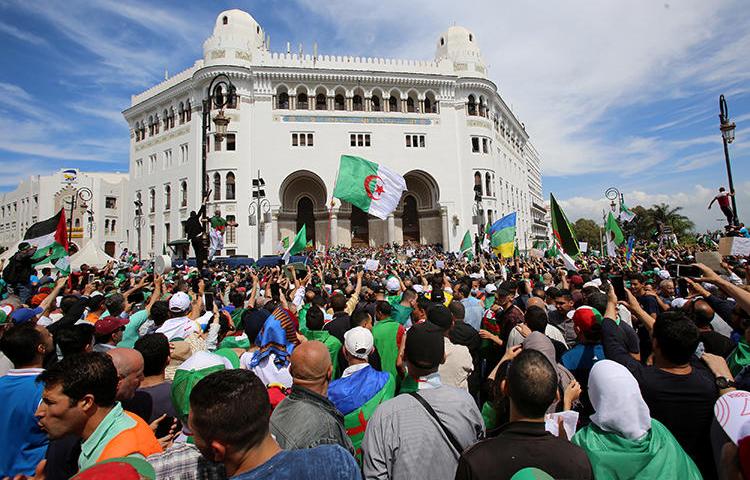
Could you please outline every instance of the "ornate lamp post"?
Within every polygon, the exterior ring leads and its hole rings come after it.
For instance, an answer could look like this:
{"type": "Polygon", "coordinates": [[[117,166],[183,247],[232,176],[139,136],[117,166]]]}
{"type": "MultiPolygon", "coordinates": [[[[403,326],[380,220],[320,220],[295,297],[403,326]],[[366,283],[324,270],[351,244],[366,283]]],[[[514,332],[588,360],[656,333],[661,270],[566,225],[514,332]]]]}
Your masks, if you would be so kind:
{"type": "MultiPolygon", "coordinates": [[[[224,139],[230,119],[225,116],[223,110],[228,105],[236,105],[237,96],[235,87],[227,75],[219,74],[212,79],[206,91],[206,96],[202,102],[202,135],[201,194],[202,202],[206,199],[209,181],[206,171],[209,132],[211,117],[211,108],[219,109],[218,113],[213,119],[216,129],[214,133],[215,141],[220,142],[224,139]]],[[[207,252],[209,247],[208,220],[205,210],[201,219],[203,227],[203,234],[202,239],[203,247],[207,252]]],[[[207,268],[208,260],[206,256],[203,264],[198,267],[202,269],[207,268]]]]}
{"type": "Polygon", "coordinates": [[[261,234],[263,225],[268,221],[267,217],[270,211],[270,204],[269,200],[265,198],[265,181],[260,175],[260,170],[258,170],[257,177],[252,179],[252,199],[249,205],[249,226],[257,225],[257,256],[256,261],[261,258],[261,234]]]}
{"type": "Polygon", "coordinates": [[[140,200],[135,200],[134,203],[136,210],[135,209],[134,223],[133,223],[137,233],[137,247],[138,259],[141,260],[141,227],[145,224],[145,220],[143,216],[142,203],[140,200]]]}
{"type": "MultiPolygon", "coordinates": [[[[735,123],[729,121],[727,104],[724,95],[722,94],[719,99],[720,113],[720,129],[722,136],[725,159],[729,187],[730,193],[734,193],[733,181],[729,154],[728,145],[734,141],[735,137],[735,123]]],[[[733,225],[739,225],[738,216],[735,197],[731,196],[733,216],[733,225]]]]}
{"type": "Polygon", "coordinates": [[[69,207],[68,230],[68,244],[71,244],[72,240],[73,218],[74,212],[77,207],[79,199],[83,208],[87,208],[89,206],[85,203],[92,199],[93,195],[92,190],[87,187],[80,187],[73,192],[66,202],[69,207]]]}

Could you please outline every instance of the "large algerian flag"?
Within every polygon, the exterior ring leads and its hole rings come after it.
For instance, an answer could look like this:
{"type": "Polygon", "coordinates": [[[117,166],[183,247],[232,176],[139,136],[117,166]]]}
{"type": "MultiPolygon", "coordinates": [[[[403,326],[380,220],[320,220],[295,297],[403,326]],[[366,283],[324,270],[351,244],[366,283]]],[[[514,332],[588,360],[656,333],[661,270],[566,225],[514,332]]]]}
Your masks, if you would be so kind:
{"type": "Polygon", "coordinates": [[[505,258],[513,257],[514,253],[514,245],[516,230],[516,221],[517,213],[513,212],[496,221],[490,228],[491,244],[493,251],[505,258]]]}
{"type": "Polygon", "coordinates": [[[282,258],[286,262],[288,262],[291,256],[303,251],[307,247],[306,234],[306,226],[307,225],[303,224],[299,232],[298,232],[290,246],[287,248],[282,258]]]}
{"type": "Polygon", "coordinates": [[[393,375],[389,375],[388,380],[382,388],[378,391],[366,402],[358,408],[350,412],[344,416],[344,425],[355,449],[355,458],[361,466],[362,463],[362,451],[361,446],[367,424],[369,420],[378,406],[385,401],[394,397],[396,384],[393,375]]]}
{"type": "Polygon", "coordinates": [[[619,217],[621,221],[626,222],[632,221],[635,218],[636,214],[630,210],[624,202],[624,197],[621,196],[619,217]]]}
{"type": "Polygon", "coordinates": [[[463,238],[460,248],[460,254],[466,257],[469,261],[473,260],[473,254],[472,252],[473,248],[473,244],[470,232],[467,230],[463,238]]]}
{"type": "Polygon", "coordinates": [[[349,202],[364,211],[384,220],[395,210],[406,187],[405,179],[395,172],[378,164],[359,157],[342,155],[340,159],[339,171],[334,190],[333,197],[349,202]]]}
{"type": "Polygon", "coordinates": [[[64,274],[68,274],[70,270],[66,221],[63,208],[56,215],[50,218],[34,224],[28,229],[24,236],[23,241],[28,243],[37,247],[37,251],[32,258],[39,264],[49,262],[64,274]]]}
{"type": "Polygon", "coordinates": [[[560,246],[566,254],[572,257],[580,253],[577,239],[574,232],[563,211],[552,194],[550,194],[550,209],[553,234],[560,246]]]}
{"type": "Polygon", "coordinates": [[[281,243],[284,250],[289,249],[290,239],[288,236],[286,238],[285,236],[281,243]]]}
{"type": "Polygon", "coordinates": [[[616,247],[624,242],[624,236],[612,212],[609,212],[606,225],[607,252],[609,257],[617,257],[616,247]]]}

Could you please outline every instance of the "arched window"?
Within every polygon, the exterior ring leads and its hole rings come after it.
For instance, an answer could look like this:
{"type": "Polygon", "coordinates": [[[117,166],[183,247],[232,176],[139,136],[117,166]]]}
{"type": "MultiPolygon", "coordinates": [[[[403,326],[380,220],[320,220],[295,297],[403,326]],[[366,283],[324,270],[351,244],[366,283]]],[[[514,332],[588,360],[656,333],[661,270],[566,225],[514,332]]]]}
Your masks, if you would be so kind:
{"type": "Polygon", "coordinates": [[[371,99],[371,110],[374,111],[382,111],[382,102],[381,97],[379,93],[373,93],[371,99]]]}
{"type": "Polygon", "coordinates": [[[337,94],[334,98],[334,110],[345,110],[345,103],[344,96],[341,94],[337,94]]]}
{"type": "Polygon", "coordinates": [[[480,196],[483,196],[482,181],[482,177],[481,173],[477,172],[475,172],[474,177],[474,189],[476,193],[480,196]]]}
{"type": "Polygon", "coordinates": [[[492,196],[491,180],[491,176],[489,172],[488,171],[485,175],[485,189],[487,193],[487,196],[492,196]]]}
{"type": "Polygon", "coordinates": [[[226,182],[225,186],[226,192],[226,200],[235,200],[235,176],[233,172],[228,172],[226,175],[226,182]]]}
{"type": "Polygon", "coordinates": [[[228,18],[227,16],[223,16],[222,21],[223,25],[227,25],[228,23],[228,18]]]}
{"type": "Polygon", "coordinates": [[[477,108],[476,101],[474,95],[469,95],[468,99],[467,106],[468,115],[472,115],[473,116],[477,115],[477,108]]]}
{"type": "Polygon", "coordinates": [[[116,220],[114,219],[111,220],[110,229],[112,233],[115,233],[116,231],[116,220]]]}
{"type": "Polygon", "coordinates": [[[175,114],[174,107],[170,107],[169,115],[170,127],[171,128],[173,128],[175,125],[175,114]]]}
{"type": "Polygon", "coordinates": [[[163,111],[163,115],[164,129],[165,130],[169,129],[169,115],[167,110],[166,109],[163,111]]]}
{"type": "Polygon", "coordinates": [[[186,120],[188,123],[191,119],[191,117],[192,111],[191,102],[188,100],[185,107],[186,109],[185,116],[186,114],[186,120]]]}
{"type": "Polygon", "coordinates": [[[309,106],[308,101],[308,96],[306,92],[302,92],[297,94],[297,103],[296,108],[302,110],[308,110],[309,106]]]}
{"type": "Polygon", "coordinates": [[[315,109],[318,110],[327,110],[327,98],[325,94],[323,93],[318,93],[316,96],[315,105],[315,109]]]}
{"type": "Polygon", "coordinates": [[[167,183],[164,188],[164,210],[170,210],[171,208],[171,186],[167,183]]]}
{"type": "Polygon", "coordinates": [[[213,199],[216,200],[221,200],[221,177],[220,173],[216,172],[213,177],[213,199]]]}
{"type": "Polygon", "coordinates": [[[185,120],[185,107],[184,102],[180,102],[178,107],[179,121],[180,124],[183,124],[185,120]]]}
{"type": "Polygon", "coordinates": [[[79,218],[76,218],[74,224],[75,228],[80,228],[81,224],[81,222],[79,218]]]}
{"type": "Polygon", "coordinates": [[[424,104],[424,113],[437,113],[437,103],[434,96],[433,92],[429,92],[425,95],[424,104]]]}
{"type": "Polygon", "coordinates": [[[389,99],[389,112],[398,112],[400,111],[399,104],[399,99],[395,98],[397,97],[393,95],[391,95],[389,99]]]}
{"type": "Polygon", "coordinates": [[[282,91],[284,92],[279,93],[277,99],[277,108],[280,109],[289,109],[289,97],[287,91],[282,91]]]}
{"type": "Polygon", "coordinates": [[[155,210],[155,203],[156,193],[154,189],[150,189],[149,194],[149,212],[154,214],[155,210]]]}
{"type": "Polygon", "coordinates": [[[362,111],[363,109],[363,99],[361,95],[357,94],[355,94],[352,99],[353,105],[353,110],[356,111],[362,111]]]}
{"type": "Polygon", "coordinates": [[[105,219],[105,233],[109,231],[109,227],[110,221],[109,219],[105,219]]]}
{"type": "Polygon", "coordinates": [[[413,97],[409,96],[407,99],[407,112],[411,113],[415,113],[416,111],[415,101],[413,97]]]}
{"type": "Polygon", "coordinates": [[[187,181],[183,180],[181,183],[180,187],[181,207],[185,208],[188,204],[188,186],[187,181]]]}
{"type": "Polygon", "coordinates": [[[149,134],[150,136],[154,135],[154,118],[153,116],[149,116],[148,127],[149,125],[149,134]]]}
{"type": "Polygon", "coordinates": [[[486,110],[487,112],[485,100],[483,96],[480,96],[479,105],[479,115],[483,117],[486,117],[486,110]]]}

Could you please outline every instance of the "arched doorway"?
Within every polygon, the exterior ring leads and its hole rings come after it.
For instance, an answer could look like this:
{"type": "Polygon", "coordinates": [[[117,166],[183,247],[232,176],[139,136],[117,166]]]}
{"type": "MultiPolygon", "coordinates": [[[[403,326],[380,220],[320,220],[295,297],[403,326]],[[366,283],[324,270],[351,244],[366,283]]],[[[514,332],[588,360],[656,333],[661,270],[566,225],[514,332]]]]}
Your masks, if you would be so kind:
{"type": "Polygon", "coordinates": [[[418,216],[417,199],[411,195],[407,195],[404,199],[403,224],[403,235],[404,243],[409,242],[419,243],[420,241],[419,214],[418,216]]]}
{"type": "Polygon", "coordinates": [[[115,257],[115,242],[111,241],[107,241],[104,245],[104,249],[105,253],[111,257],[115,257]]]}
{"type": "Polygon", "coordinates": [[[315,245],[315,218],[313,201],[309,197],[305,196],[298,201],[297,207],[296,230],[298,233],[304,224],[306,231],[306,242],[312,241],[313,245],[315,245]]]}
{"type": "Polygon", "coordinates": [[[352,246],[369,246],[369,221],[368,214],[352,204],[351,219],[352,246]]]}

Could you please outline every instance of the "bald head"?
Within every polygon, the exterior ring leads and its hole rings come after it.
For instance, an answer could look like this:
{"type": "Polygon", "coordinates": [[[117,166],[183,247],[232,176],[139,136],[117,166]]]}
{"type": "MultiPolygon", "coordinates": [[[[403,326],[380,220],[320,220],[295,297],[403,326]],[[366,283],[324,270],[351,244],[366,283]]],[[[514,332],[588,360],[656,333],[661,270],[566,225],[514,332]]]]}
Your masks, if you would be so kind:
{"type": "Polygon", "coordinates": [[[715,314],[714,310],[708,303],[708,302],[702,299],[698,299],[693,302],[694,316],[694,320],[696,324],[700,327],[704,327],[709,325],[713,319],[715,314]]]}
{"type": "Polygon", "coordinates": [[[322,342],[316,341],[309,341],[301,344],[295,348],[291,356],[290,372],[293,378],[294,384],[300,384],[304,386],[318,384],[323,384],[327,382],[332,372],[332,365],[330,355],[328,349],[322,342]]]}
{"type": "Polygon", "coordinates": [[[144,365],[143,356],[137,350],[129,348],[115,348],[107,351],[107,354],[111,357],[118,374],[118,381],[116,399],[119,401],[128,400],[134,397],[136,391],[139,387],[144,377],[143,373],[144,365]]]}
{"type": "Polygon", "coordinates": [[[538,297],[532,297],[528,299],[526,307],[528,308],[534,306],[544,309],[546,309],[546,304],[544,300],[538,297]]]}

